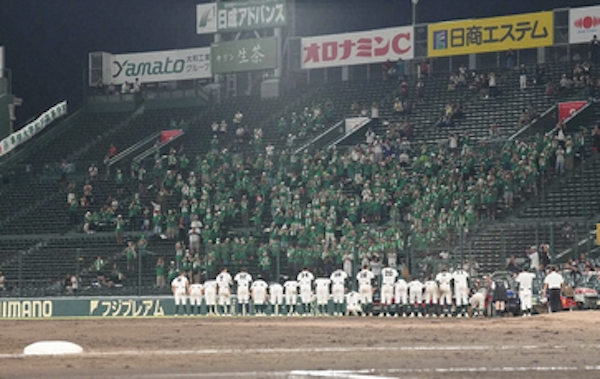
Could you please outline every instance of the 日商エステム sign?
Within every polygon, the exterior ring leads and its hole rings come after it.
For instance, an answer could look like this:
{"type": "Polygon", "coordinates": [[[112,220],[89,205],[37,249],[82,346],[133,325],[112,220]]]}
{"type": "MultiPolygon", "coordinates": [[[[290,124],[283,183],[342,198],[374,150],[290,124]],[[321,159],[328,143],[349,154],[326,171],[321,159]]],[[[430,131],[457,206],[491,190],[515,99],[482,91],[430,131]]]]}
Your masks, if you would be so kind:
{"type": "Polygon", "coordinates": [[[493,52],[514,49],[534,48],[553,45],[554,39],[553,27],[554,23],[554,12],[539,12],[535,13],[480,19],[465,20],[437,23],[428,25],[428,57],[436,57],[493,52]]]}

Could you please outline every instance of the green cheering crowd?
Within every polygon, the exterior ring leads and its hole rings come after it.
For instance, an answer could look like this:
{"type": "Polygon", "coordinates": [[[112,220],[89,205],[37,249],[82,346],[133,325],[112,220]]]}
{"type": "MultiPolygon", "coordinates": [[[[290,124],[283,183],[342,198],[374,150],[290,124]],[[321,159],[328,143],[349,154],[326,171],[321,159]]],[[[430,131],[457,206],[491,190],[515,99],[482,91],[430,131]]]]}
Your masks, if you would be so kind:
{"type": "MultiPolygon", "coordinates": [[[[201,263],[209,275],[215,274],[215,268],[225,264],[231,267],[258,266],[266,279],[271,274],[275,257],[287,257],[288,268],[292,273],[302,267],[310,267],[316,274],[327,274],[340,265],[351,264],[356,250],[361,265],[375,258],[381,261],[409,249],[418,250],[455,243],[460,228],[468,228],[480,220],[495,218],[498,207],[511,208],[515,197],[527,192],[536,194],[539,183],[553,166],[559,144],[556,138],[537,136],[527,141],[510,141],[500,145],[463,136],[455,150],[443,145],[425,144],[411,147],[389,132],[387,137],[379,137],[371,144],[357,146],[345,153],[334,149],[313,153],[294,154],[285,150],[245,157],[242,153],[214,149],[192,161],[174,150],[164,159],[157,159],[149,176],[141,167],[135,177],[142,183],[154,182],[160,200],[144,207],[140,196],[135,195],[129,207],[132,220],[147,219],[145,227],[161,235],[165,226],[168,238],[184,241],[194,219],[203,245],[201,263]],[[233,236],[228,232],[233,225],[254,228],[253,236],[233,236]],[[373,145],[381,146],[382,155],[374,153],[373,145]],[[399,159],[400,155],[410,155],[408,163],[399,159]]],[[[200,256],[200,249],[192,250],[182,258],[189,265],[200,256]]]]}

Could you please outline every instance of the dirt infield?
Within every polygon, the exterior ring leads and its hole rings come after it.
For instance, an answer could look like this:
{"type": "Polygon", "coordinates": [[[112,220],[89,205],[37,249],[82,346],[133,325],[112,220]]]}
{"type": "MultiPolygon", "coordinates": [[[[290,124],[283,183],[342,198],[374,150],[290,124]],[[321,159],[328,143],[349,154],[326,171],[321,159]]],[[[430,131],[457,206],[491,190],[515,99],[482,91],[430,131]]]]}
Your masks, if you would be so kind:
{"type": "Polygon", "coordinates": [[[567,378],[600,378],[600,312],[567,312],[530,318],[486,319],[317,318],[190,318],[37,321],[0,321],[0,378],[205,378],[264,377],[301,378],[315,373],[289,373],[290,370],[350,370],[356,374],[340,374],[340,378],[368,377],[417,378],[567,378]],[[58,357],[24,357],[20,355],[25,346],[40,340],[67,340],[81,345],[86,353],[80,356],[58,357]]]}

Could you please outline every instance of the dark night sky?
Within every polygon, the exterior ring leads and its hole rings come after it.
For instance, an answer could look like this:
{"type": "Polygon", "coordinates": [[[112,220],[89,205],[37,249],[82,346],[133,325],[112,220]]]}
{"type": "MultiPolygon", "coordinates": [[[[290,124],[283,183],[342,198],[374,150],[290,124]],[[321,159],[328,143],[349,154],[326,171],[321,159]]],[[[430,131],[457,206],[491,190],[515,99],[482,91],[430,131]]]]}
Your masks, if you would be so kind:
{"type": "MultiPolygon", "coordinates": [[[[13,71],[13,92],[25,100],[18,112],[19,125],[29,118],[42,112],[62,99],[67,99],[75,107],[81,106],[83,71],[87,65],[88,52],[105,51],[116,53],[208,46],[212,37],[195,35],[195,4],[207,0],[3,0],[0,6],[0,44],[5,46],[7,67],[13,71]]],[[[297,35],[313,35],[361,30],[411,24],[411,0],[297,0],[297,35]]],[[[418,10],[418,22],[430,22],[475,17],[484,17],[597,4],[594,0],[421,0],[418,10]]]]}

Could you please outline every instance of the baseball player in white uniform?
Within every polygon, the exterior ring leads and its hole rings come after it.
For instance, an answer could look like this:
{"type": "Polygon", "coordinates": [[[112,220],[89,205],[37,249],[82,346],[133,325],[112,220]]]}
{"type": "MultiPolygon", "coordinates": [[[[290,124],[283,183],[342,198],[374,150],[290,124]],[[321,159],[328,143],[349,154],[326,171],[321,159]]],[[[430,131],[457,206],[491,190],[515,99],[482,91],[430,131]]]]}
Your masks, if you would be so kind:
{"type": "Polygon", "coordinates": [[[521,309],[523,313],[523,317],[530,317],[532,313],[532,295],[533,279],[535,278],[535,274],[531,272],[530,273],[525,267],[522,272],[517,275],[516,279],[515,279],[519,286],[518,289],[518,293],[521,305],[521,309]]]}
{"type": "Polygon", "coordinates": [[[312,285],[314,280],[314,276],[305,266],[302,271],[298,274],[297,278],[300,288],[300,296],[303,307],[303,311],[302,315],[305,316],[310,315],[312,312],[311,305],[313,300],[313,296],[312,285]]]}
{"type": "Polygon", "coordinates": [[[396,317],[401,315],[405,318],[407,314],[408,296],[408,285],[406,281],[401,277],[395,284],[395,293],[394,298],[395,296],[396,311],[395,315],[396,317]]]}
{"type": "Polygon", "coordinates": [[[227,272],[227,268],[223,268],[220,274],[216,276],[216,280],[218,287],[218,304],[221,309],[219,313],[223,315],[231,316],[231,308],[230,310],[231,302],[231,285],[233,284],[231,275],[227,272]]]}
{"type": "Polygon", "coordinates": [[[341,269],[337,269],[332,273],[330,277],[332,284],[333,311],[334,316],[343,315],[343,307],[345,296],[345,282],[348,276],[346,272],[341,269]]]}
{"type": "Polygon", "coordinates": [[[423,298],[423,284],[416,278],[409,282],[408,285],[409,301],[412,306],[411,313],[409,317],[415,317],[415,315],[422,318],[422,311],[421,313],[423,298]]]}
{"type": "Polygon", "coordinates": [[[285,300],[287,311],[289,316],[298,314],[296,309],[295,309],[297,302],[298,291],[299,283],[295,280],[288,280],[283,285],[285,292],[285,300]]]}
{"type": "Polygon", "coordinates": [[[439,292],[439,304],[441,308],[442,314],[446,317],[451,317],[452,299],[452,295],[451,282],[453,278],[451,273],[448,272],[446,267],[443,267],[441,272],[436,275],[435,279],[438,284],[439,292]]]}
{"type": "Polygon", "coordinates": [[[237,302],[240,308],[237,312],[243,316],[249,315],[249,304],[250,292],[249,288],[252,281],[252,277],[244,267],[240,272],[235,275],[234,280],[237,286],[237,302]]]}
{"type": "Polygon", "coordinates": [[[207,307],[207,316],[213,316],[217,314],[216,305],[217,307],[217,283],[215,280],[211,280],[204,283],[204,295],[205,303],[207,307]]]}
{"type": "Polygon", "coordinates": [[[456,311],[456,317],[468,317],[468,312],[469,298],[468,300],[469,291],[468,280],[469,276],[467,272],[461,268],[458,268],[452,275],[454,283],[454,288],[456,311]]]}
{"type": "Polygon", "coordinates": [[[252,283],[251,287],[253,304],[254,304],[255,313],[257,316],[261,316],[265,315],[264,308],[267,302],[267,294],[268,284],[259,276],[257,280],[252,283]]]}
{"type": "Polygon", "coordinates": [[[190,286],[190,299],[191,313],[195,314],[196,316],[200,315],[200,309],[202,301],[203,285],[197,282],[190,286]]]}
{"type": "Polygon", "coordinates": [[[372,316],[373,294],[372,282],[375,276],[370,270],[368,265],[364,265],[362,270],[357,274],[357,278],[359,289],[359,293],[361,297],[361,303],[365,305],[363,316],[372,316]]]}
{"type": "Polygon", "coordinates": [[[439,294],[439,290],[437,282],[430,277],[424,284],[424,293],[425,313],[425,317],[437,317],[439,313],[438,308],[439,294]]]}
{"type": "Polygon", "coordinates": [[[346,296],[346,317],[351,315],[356,316],[363,315],[362,303],[361,300],[362,296],[356,291],[350,291],[346,296]]]}
{"type": "Polygon", "coordinates": [[[280,316],[280,310],[283,305],[283,298],[284,290],[282,285],[278,283],[272,283],[269,288],[269,304],[273,307],[272,312],[272,316],[280,316]]]}
{"type": "Polygon", "coordinates": [[[473,317],[485,317],[485,302],[487,295],[488,291],[484,285],[478,284],[475,293],[471,297],[469,302],[471,306],[473,317]]]}
{"type": "Polygon", "coordinates": [[[331,280],[328,278],[317,278],[315,281],[315,286],[317,309],[318,315],[327,316],[329,315],[327,311],[330,294],[330,290],[331,280]]]}
{"type": "Polygon", "coordinates": [[[183,310],[187,315],[187,297],[189,293],[189,282],[184,272],[180,272],[178,276],[173,280],[171,286],[174,297],[175,305],[175,316],[178,316],[179,314],[180,305],[183,306],[183,310]]]}
{"type": "Polygon", "coordinates": [[[387,266],[382,269],[381,274],[381,299],[382,311],[379,316],[384,317],[384,312],[387,317],[391,316],[391,309],[393,301],[394,293],[394,285],[398,276],[397,270],[388,266],[387,266]]]}

